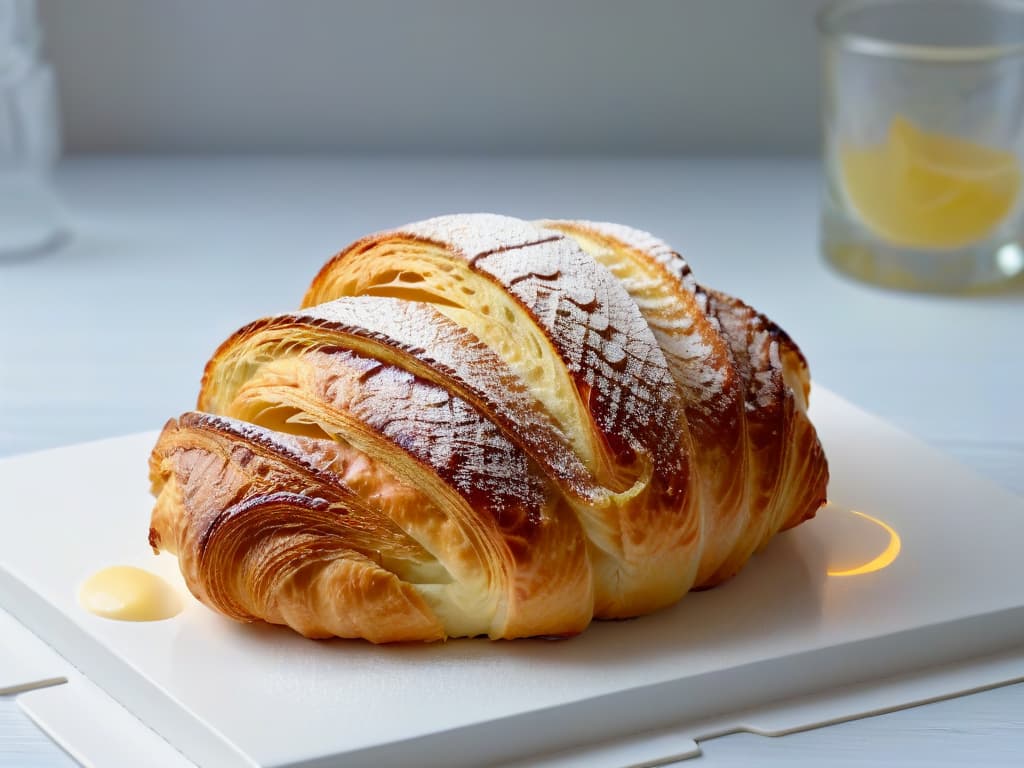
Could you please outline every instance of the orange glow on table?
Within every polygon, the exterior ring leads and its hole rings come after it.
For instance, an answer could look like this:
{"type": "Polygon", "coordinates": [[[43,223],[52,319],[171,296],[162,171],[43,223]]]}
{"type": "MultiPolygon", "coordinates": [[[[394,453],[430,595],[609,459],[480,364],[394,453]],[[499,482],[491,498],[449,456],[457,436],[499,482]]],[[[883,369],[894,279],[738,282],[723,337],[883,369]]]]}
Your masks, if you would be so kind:
{"type": "Polygon", "coordinates": [[[877,556],[862,564],[852,568],[831,570],[826,571],[829,576],[846,577],[867,574],[881,570],[892,564],[898,557],[902,547],[901,538],[894,528],[883,521],[865,513],[855,510],[848,510],[853,514],[858,516],[882,528],[889,536],[888,544],[877,556]]]}

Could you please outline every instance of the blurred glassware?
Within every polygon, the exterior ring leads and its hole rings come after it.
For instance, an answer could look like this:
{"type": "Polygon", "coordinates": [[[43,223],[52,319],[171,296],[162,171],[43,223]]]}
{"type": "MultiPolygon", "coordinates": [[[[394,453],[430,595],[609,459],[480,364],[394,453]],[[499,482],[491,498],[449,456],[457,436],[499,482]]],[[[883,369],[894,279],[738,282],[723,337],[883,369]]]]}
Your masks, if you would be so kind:
{"type": "Polygon", "coordinates": [[[823,116],[825,179],[821,237],[825,258],[843,272],[876,285],[913,290],[954,291],[1007,280],[1024,273],[1024,197],[1021,193],[1024,150],[1024,3],[1019,0],[839,0],[826,7],[819,16],[823,58],[823,116]]]}
{"type": "Polygon", "coordinates": [[[25,254],[42,251],[60,242],[64,234],[63,218],[52,188],[52,173],[60,151],[60,137],[53,70],[40,57],[41,38],[34,0],[0,0],[0,257],[25,254]]]}

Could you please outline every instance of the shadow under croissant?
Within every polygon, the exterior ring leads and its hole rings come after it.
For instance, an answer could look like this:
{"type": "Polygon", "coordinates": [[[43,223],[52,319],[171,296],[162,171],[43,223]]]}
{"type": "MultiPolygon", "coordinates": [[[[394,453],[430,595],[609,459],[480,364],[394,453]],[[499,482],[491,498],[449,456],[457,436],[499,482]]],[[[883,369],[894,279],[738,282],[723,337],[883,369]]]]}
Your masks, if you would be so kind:
{"type": "MultiPolygon", "coordinates": [[[[375,666],[385,655],[391,668],[400,671],[403,664],[420,665],[427,659],[434,663],[456,664],[469,673],[477,664],[483,672],[505,662],[539,665],[631,665],[639,669],[664,657],[718,655],[730,644],[749,644],[752,636],[803,633],[817,622],[822,608],[821,591],[827,572],[823,541],[812,533],[813,522],[778,536],[733,579],[713,589],[688,594],[679,603],[655,613],[625,621],[595,621],[585,632],[559,643],[540,638],[493,642],[483,638],[450,640],[444,643],[403,643],[377,646],[362,640],[309,641],[285,627],[261,623],[239,624],[196,605],[197,621],[183,622],[173,644],[172,664],[192,672],[179,676],[183,682],[193,678],[212,636],[246,654],[261,657],[267,663],[247,666],[247,670],[260,669],[273,677],[277,668],[297,664],[335,668],[342,659],[347,669],[360,665],[375,666]]],[[[221,676],[230,684],[231,670],[209,670],[209,674],[221,676]]]]}

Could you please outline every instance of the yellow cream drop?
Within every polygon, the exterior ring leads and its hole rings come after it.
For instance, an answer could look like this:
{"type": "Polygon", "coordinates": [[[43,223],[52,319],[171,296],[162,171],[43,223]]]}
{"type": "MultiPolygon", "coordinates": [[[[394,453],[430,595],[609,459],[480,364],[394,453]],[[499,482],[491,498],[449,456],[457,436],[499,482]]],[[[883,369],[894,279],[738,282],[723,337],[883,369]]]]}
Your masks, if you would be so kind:
{"type": "Polygon", "coordinates": [[[843,187],[848,200],[861,221],[867,228],[891,244],[913,248],[946,249],[966,246],[987,236],[1014,209],[1021,183],[1021,171],[1016,155],[1010,151],[984,146],[958,137],[926,132],[905,117],[897,116],[892,120],[886,137],[881,143],[870,145],[846,144],[839,149],[839,160],[843,187]]]}
{"type": "Polygon", "coordinates": [[[125,621],[157,621],[175,616],[183,609],[182,601],[174,589],[160,577],[143,569],[131,566],[112,566],[101,570],[89,577],[82,585],[79,592],[79,603],[87,610],[102,617],[125,621]]]}

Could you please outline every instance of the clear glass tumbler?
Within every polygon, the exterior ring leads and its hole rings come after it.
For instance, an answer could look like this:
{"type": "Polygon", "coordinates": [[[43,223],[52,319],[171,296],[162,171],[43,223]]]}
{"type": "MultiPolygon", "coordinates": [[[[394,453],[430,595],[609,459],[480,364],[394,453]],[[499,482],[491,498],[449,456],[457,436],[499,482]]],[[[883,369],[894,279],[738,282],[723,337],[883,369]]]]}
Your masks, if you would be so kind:
{"type": "Polygon", "coordinates": [[[870,283],[909,290],[953,291],[1004,281],[1024,272],[1024,3],[1017,0],[840,0],[825,8],[819,16],[823,61],[823,120],[825,180],[821,237],[825,259],[843,272],[870,283]]]}
{"type": "Polygon", "coordinates": [[[37,252],[58,243],[64,236],[63,219],[51,185],[52,172],[59,153],[60,142],[53,71],[40,57],[40,36],[34,0],[0,0],[0,258],[37,252]]]}

